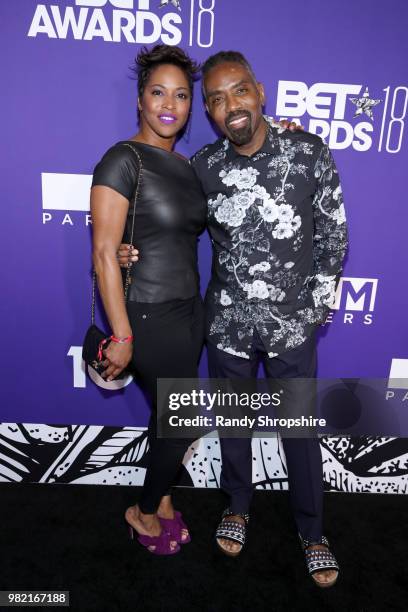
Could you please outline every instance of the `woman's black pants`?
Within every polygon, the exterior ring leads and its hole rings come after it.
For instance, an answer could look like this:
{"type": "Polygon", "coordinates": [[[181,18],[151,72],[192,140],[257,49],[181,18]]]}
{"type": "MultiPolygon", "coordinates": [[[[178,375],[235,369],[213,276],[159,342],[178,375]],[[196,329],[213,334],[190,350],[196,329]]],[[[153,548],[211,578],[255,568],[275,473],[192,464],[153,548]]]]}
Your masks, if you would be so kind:
{"type": "Polygon", "coordinates": [[[198,378],[198,362],[203,344],[204,332],[204,314],[201,296],[185,300],[174,300],[162,303],[152,303],[128,302],[127,306],[128,314],[134,337],[134,350],[132,364],[141,385],[149,395],[152,408],[148,431],[148,438],[150,450],[144,485],[139,503],[141,511],[148,514],[156,512],[162,497],[168,493],[177,475],[190,441],[186,439],[157,438],[157,378],[198,378]]]}

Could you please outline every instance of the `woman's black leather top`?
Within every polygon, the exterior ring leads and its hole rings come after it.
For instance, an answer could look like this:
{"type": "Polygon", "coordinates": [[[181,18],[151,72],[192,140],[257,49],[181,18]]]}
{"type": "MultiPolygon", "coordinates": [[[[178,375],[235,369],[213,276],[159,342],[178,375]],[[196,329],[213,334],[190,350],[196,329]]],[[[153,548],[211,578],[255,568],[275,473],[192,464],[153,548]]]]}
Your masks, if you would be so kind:
{"type": "Polygon", "coordinates": [[[139,261],[132,265],[132,280],[128,295],[130,301],[154,303],[178,299],[187,299],[199,294],[199,280],[197,260],[197,240],[205,225],[206,217],[206,201],[195,173],[189,162],[174,154],[157,147],[132,141],[122,141],[110,148],[95,168],[92,185],[102,185],[110,187],[128,199],[130,204],[123,242],[130,242],[134,194],[139,171],[138,159],[131,149],[122,143],[127,142],[138,151],[142,164],[141,176],[136,207],[133,244],[139,251],[139,261]]]}

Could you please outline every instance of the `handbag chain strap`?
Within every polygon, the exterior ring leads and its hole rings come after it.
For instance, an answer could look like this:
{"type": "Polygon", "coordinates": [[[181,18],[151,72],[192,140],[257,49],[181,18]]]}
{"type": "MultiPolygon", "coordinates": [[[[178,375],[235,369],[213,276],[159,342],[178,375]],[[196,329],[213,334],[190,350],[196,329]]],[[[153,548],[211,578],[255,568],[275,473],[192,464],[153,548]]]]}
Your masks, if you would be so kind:
{"type": "MultiPolygon", "coordinates": [[[[139,169],[138,176],[133,199],[133,208],[130,239],[130,244],[133,244],[134,228],[135,220],[136,204],[139,192],[140,183],[142,175],[142,163],[140,154],[133,146],[127,143],[122,143],[122,146],[129,147],[138,159],[139,169]]],[[[96,292],[97,281],[95,267],[93,267],[92,288],[91,320],[92,326],[95,322],[96,292]]],[[[131,270],[133,262],[129,261],[127,265],[124,291],[125,303],[127,300],[129,287],[131,283],[131,270]]]]}

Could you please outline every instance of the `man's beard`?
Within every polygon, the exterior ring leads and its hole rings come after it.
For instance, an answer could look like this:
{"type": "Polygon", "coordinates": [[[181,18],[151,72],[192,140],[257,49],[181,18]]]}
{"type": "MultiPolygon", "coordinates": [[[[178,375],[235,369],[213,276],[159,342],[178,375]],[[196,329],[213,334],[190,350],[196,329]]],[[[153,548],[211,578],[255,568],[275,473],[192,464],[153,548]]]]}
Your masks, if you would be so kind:
{"type": "Polygon", "coordinates": [[[236,111],[229,113],[225,120],[225,125],[228,137],[235,144],[239,146],[245,145],[249,143],[253,137],[252,124],[252,119],[251,115],[249,111],[236,111]],[[246,125],[241,128],[235,129],[229,126],[229,122],[235,118],[244,117],[248,117],[248,121],[246,125]]]}

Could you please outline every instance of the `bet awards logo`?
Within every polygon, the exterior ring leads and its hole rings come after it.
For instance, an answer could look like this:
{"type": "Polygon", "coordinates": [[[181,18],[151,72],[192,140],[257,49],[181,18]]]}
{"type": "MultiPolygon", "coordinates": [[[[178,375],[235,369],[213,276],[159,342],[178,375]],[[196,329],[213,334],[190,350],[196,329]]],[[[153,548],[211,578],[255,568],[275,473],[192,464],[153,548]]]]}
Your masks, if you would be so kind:
{"type": "MultiPolygon", "coordinates": [[[[341,277],[336,292],[335,300],[331,310],[337,310],[343,312],[343,323],[348,324],[352,324],[356,321],[365,325],[371,325],[373,321],[373,315],[377,293],[378,279],[341,277]]],[[[325,323],[331,323],[333,319],[333,312],[330,312],[325,323]]]]}
{"type": "Polygon", "coordinates": [[[408,401],[408,359],[401,359],[393,358],[391,364],[388,385],[388,389],[386,393],[386,400],[392,399],[396,398],[396,393],[401,401],[408,401]]]}
{"type": "Polygon", "coordinates": [[[399,153],[402,144],[408,100],[408,88],[404,86],[385,87],[378,97],[372,97],[367,86],[351,84],[315,83],[309,87],[306,83],[298,81],[279,81],[277,95],[276,118],[291,118],[298,123],[304,122],[307,130],[327,140],[329,147],[333,149],[345,149],[351,147],[357,151],[368,151],[375,142],[378,151],[385,151],[389,153],[399,153]],[[302,119],[306,113],[309,117],[309,124],[302,119]]]}
{"type": "Polygon", "coordinates": [[[183,23],[182,8],[186,3],[188,12],[189,46],[195,44],[200,47],[211,47],[213,43],[215,18],[214,14],[215,0],[193,0],[189,2],[181,0],[75,0],[75,6],[37,5],[28,33],[29,38],[44,35],[54,39],[69,39],[90,41],[94,39],[102,39],[107,42],[123,42],[145,44],[160,42],[170,45],[179,45],[182,40],[182,28],[183,23]],[[155,12],[150,10],[152,5],[155,12]]]}

